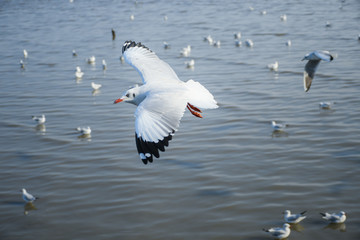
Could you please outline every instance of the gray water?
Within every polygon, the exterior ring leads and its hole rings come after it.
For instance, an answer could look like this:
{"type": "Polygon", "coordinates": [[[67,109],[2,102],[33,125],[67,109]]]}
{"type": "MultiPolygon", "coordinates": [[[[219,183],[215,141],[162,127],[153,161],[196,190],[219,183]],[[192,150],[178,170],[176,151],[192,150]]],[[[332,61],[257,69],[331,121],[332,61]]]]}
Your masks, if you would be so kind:
{"type": "Polygon", "coordinates": [[[360,173],[360,111],[360,43],[357,39],[360,29],[360,6],[359,1],[259,1],[121,1],[0,1],[0,158],[0,239],[272,239],[262,228],[283,225],[282,212],[287,209],[297,212],[307,210],[307,219],[294,227],[289,239],[360,239],[360,173]],[[182,80],[194,79],[206,86],[220,104],[218,109],[204,111],[202,120],[186,112],[170,145],[153,164],[144,165],[138,157],[134,139],[134,106],[130,104],[111,104],[130,86],[141,82],[139,75],[130,65],[119,61],[124,40],[140,41],[171,65],[182,80]],[[329,51],[337,57],[331,62],[321,62],[309,93],[304,93],[302,79],[304,64],[301,60],[305,54],[316,49],[329,51]],[[343,225],[327,225],[318,212],[337,212],[341,210],[347,212],[348,219],[343,225]],[[32,205],[23,203],[20,191],[22,187],[40,198],[32,205]],[[271,120],[286,122],[288,126],[283,133],[272,132],[271,120]],[[91,137],[83,138],[74,129],[80,126],[91,126],[91,137]],[[45,114],[47,119],[43,126],[37,126],[30,116],[45,114]],[[221,48],[210,46],[202,39],[208,35],[221,42],[221,48]],[[190,58],[180,57],[180,50],[189,44],[193,47],[190,58]],[[320,101],[336,101],[330,110],[319,110],[320,101]],[[242,32],[243,46],[235,47],[233,33],[242,32]],[[80,66],[85,74],[82,80],[76,81],[74,74],[76,66],[80,66]],[[99,92],[92,94],[91,81],[104,85],[99,92]],[[269,71],[266,66],[278,60],[279,72],[269,71]],[[191,58],[195,59],[195,69],[187,69],[183,63],[191,58]],[[96,55],[96,65],[88,65],[84,59],[96,55]],[[248,38],[253,40],[254,48],[247,48],[243,42],[248,38]],[[101,59],[107,60],[108,70],[102,71],[101,59]],[[170,49],[163,49],[163,40],[172,44],[170,49]],[[111,28],[116,30],[116,41],[111,40],[111,28]],[[20,69],[19,60],[24,59],[26,69],[20,69]],[[28,59],[23,58],[22,49],[28,49],[28,59]],[[279,20],[282,13],[287,15],[286,23],[279,20]],[[289,38],[292,42],[291,48],[284,44],[289,38]],[[72,56],[73,48],[78,54],[77,58],[72,56]],[[328,20],[332,27],[324,26],[328,20]]]}

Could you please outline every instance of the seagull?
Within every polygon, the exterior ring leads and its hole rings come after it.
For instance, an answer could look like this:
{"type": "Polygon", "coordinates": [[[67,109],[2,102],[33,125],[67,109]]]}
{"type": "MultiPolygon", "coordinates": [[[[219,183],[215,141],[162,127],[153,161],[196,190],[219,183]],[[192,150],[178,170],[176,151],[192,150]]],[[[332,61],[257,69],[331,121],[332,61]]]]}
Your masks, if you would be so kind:
{"type": "Polygon", "coordinates": [[[287,21],[287,15],[285,14],[280,16],[281,21],[287,21]]]}
{"type": "Polygon", "coordinates": [[[84,128],[86,127],[77,127],[77,131],[84,135],[90,135],[91,133],[91,129],[88,125],[88,127],[84,128]]]}
{"type": "Polygon", "coordinates": [[[240,47],[242,44],[241,40],[237,39],[235,41],[235,46],[240,47]]]}
{"type": "Polygon", "coordinates": [[[219,39],[218,41],[214,41],[213,46],[218,47],[222,46],[221,45],[221,41],[219,39]]]}
{"type": "Polygon", "coordinates": [[[263,10],[259,13],[262,15],[266,15],[267,14],[266,10],[263,10]]]}
{"type": "Polygon", "coordinates": [[[26,49],[24,49],[23,52],[24,58],[27,58],[28,57],[28,53],[26,49]]]}
{"type": "Polygon", "coordinates": [[[181,55],[186,57],[190,55],[191,51],[191,46],[189,45],[186,46],[188,47],[183,48],[181,52],[181,55]]]}
{"type": "Polygon", "coordinates": [[[25,68],[25,64],[24,64],[23,60],[20,60],[20,66],[23,70],[25,68]]]}
{"type": "Polygon", "coordinates": [[[112,40],[115,40],[116,36],[115,30],[113,29],[111,29],[112,35],[112,40]]]}
{"type": "Polygon", "coordinates": [[[286,42],[286,46],[291,46],[292,43],[291,40],[289,40],[286,42]]]}
{"type": "Polygon", "coordinates": [[[120,62],[123,63],[124,63],[124,60],[125,62],[124,56],[120,56],[120,62]]]}
{"type": "Polygon", "coordinates": [[[75,58],[77,55],[77,54],[75,50],[72,50],[72,54],[75,58]]]}
{"type": "Polygon", "coordinates": [[[234,33],[234,38],[237,39],[241,39],[241,32],[236,32],[238,33],[234,33]]]}
{"type": "Polygon", "coordinates": [[[268,64],[267,66],[270,70],[274,71],[278,71],[278,67],[279,65],[277,61],[274,63],[268,64]]]}
{"type": "Polygon", "coordinates": [[[330,109],[332,104],[335,104],[335,102],[330,103],[332,102],[320,102],[319,105],[320,108],[325,109],[330,109]]]}
{"type": "Polygon", "coordinates": [[[36,200],[37,199],[39,198],[37,197],[35,197],[31,194],[27,192],[25,188],[23,188],[22,191],[22,196],[24,201],[27,202],[32,202],[36,200]]]}
{"type": "Polygon", "coordinates": [[[95,56],[91,56],[91,57],[87,59],[87,62],[90,64],[95,64],[96,59],[95,56]]]}
{"type": "Polygon", "coordinates": [[[187,68],[194,68],[195,63],[194,59],[189,60],[191,61],[186,61],[185,63],[187,68]]]}
{"type": "Polygon", "coordinates": [[[135,18],[136,17],[132,14],[130,17],[130,19],[132,22],[135,18]]]}
{"type": "Polygon", "coordinates": [[[102,62],[103,70],[106,70],[107,69],[107,65],[105,59],[103,59],[102,62]]]}
{"type": "Polygon", "coordinates": [[[303,76],[304,88],[305,92],[309,91],[313,79],[317,68],[321,60],[325,61],[330,62],[334,59],[332,55],[327,51],[315,51],[310,53],[309,53],[301,60],[308,60],[308,62],[305,66],[304,77],[303,76]]]}
{"type": "Polygon", "coordinates": [[[140,86],[136,86],[126,91],[122,97],[114,101],[114,103],[125,102],[131,103],[137,106],[135,113],[135,138],[138,152],[141,160],[146,164],[153,161],[153,156],[159,158],[159,150],[164,152],[179,125],[182,117],[186,108],[196,117],[202,118],[201,111],[199,108],[212,109],[218,108],[217,103],[211,93],[202,85],[198,82],[191,80],[184,82],[180,80],[175,72],[167,63],[163,61],[151,50],[139,42],[130,41],[126,41],[123,46],[122,51],[125,61],[136,69],[139,73],[143,81],[144,85],[140,86]]]}
{"type": "Polygon", "coordinates": [[[282,131],[286,126],[286,124],[277,123],[274,121],[272,121],[272,127],[274,130],[275,131],[282,131]]]}
{"type": "Polygon", "coordinates": [[[164,49],[169,49],[170,48],[170,44],[165,41],[163,43],[164,49]]]}
{"type": "Polygon", "coordinates": [[[103,86],[101,84],[97,84],[93,82],[91,82],[91,85],[94,90],[97,90],[101,88],[103,86]]]}
{"type": "Polygon", "coordinates": [[[82,69],[78,66],[77,65],[75,75],[77,79],[81,79],[84,74],[81,70],[82,69]]]}
{"type": "Polygon", "coordinates": [[[251,39],[247,39],[245,42],[246,46],[249,47],[253,47],[254,43],[253,42],[251,39]]]}
{"type": "Polygon", "coordinates": [[[40,117],[34,116],[32,116],[32,119],[39,124],[44,124],[46,120],[45,116],[43,113],[40,117]]]}
{"type": "Polygon", "coordinates": [[[319,213],[323,216],[322,218],[327,220],[331,222],[329,223],[344,223],[346,219],[346,213],[343,211],[338,212],[340,213],[334,213],[330,214],[326,212],[324,213],[319,213]]]}
{"type": "Polygon", "coordinates": [[[290,223],[295,223],[295,224],[300,222],[301,221],[307,217],[303,215],[307,212],[305,211],[304,211],[298,214],[291,214],[290,210],[285,210],[284,213],[284,218],[285,222],[290,223]]]}
{"type": "Polygon", "coordinates": [[[268,229],[262,229],[266,232],[269,232],[271,235],[277,239],[282,239],[287,238],[290,234],[291,230],[290,229],[290,225],[288,223],[284,223],[283,226],[284,227],[276,227],[268,229]]]}
{"type": "Polygon", "coordinates": [[[206,36],[208,37],[204,37],[204,41],[208,42],[210,46],[211,45],[214,43],[213,37],[212,39],[211,35],[206,36]]]}
{"type": "Polygon", "coordinates": [[[325,25],[325,27],[331,27],[332,26],[331,22],[327,21],[325,25]]]}

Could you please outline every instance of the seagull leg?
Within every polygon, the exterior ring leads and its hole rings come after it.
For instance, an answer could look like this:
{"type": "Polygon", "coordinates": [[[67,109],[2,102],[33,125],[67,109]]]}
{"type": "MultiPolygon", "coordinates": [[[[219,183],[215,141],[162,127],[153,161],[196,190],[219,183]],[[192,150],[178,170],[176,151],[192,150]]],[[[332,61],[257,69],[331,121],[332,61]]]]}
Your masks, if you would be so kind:
{"type": "Polygon", "coordinates": [[[187,106],[188,110],[195,116],[201,118],[202,118],[202,115],[198,112],[201,112],[201,110],[192,105],[188,103],[187,106]]]}

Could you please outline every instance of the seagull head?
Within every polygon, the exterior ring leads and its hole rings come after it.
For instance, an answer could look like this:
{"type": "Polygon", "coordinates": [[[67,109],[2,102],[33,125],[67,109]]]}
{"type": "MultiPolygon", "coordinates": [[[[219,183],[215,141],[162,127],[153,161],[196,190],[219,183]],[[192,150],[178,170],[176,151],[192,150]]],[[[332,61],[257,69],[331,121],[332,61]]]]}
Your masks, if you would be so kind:
{"type": "Polygon", "coordinates": [[[25,188],[24,188],[20,191],[25,194],[27,192],[25,188]]]}
{"type": "Polygon", "coordinates": [[[290,228],[290,224],[286,223],[283,225],[283,228],[290,228]]]}
{"type": "Polygon", "coordinates": [[[145,94],[142,94],[141,91],[141,87],[140,87],[137,85],[134,86],[136,87],[133,87],[126,91],[122,97],[115,100],[114,103],[115,104],[121,102],[126,102],[131,103],[135,105],[139,105],[143,100],[145,98],[145,94]]]}
{"type": "Polygon", "coordinates": [[[343,211],[340,211],[340,215],[345,215],[347,214],[343,211]]]}
{"type": "Polygon", "coordinates": [[[283,213],[283,214],[288,215],[292,214],[291,213],[290,210],[285,210],[283,213]]]}

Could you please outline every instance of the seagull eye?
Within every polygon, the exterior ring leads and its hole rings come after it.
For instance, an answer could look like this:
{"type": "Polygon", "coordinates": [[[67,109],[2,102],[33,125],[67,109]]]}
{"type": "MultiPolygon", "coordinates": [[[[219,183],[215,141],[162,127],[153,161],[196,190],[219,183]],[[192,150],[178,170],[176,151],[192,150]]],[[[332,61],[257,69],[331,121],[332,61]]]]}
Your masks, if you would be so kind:
{"type": "Polygon", "coordinates": [[[126,95],[126,97],[129,97],[130,96],[128,92],[126,95]]]}
{"type": "Polygon", "coordinates": [[[135,93],[133,93],[133,97],[135,98],[135,93]]]}

